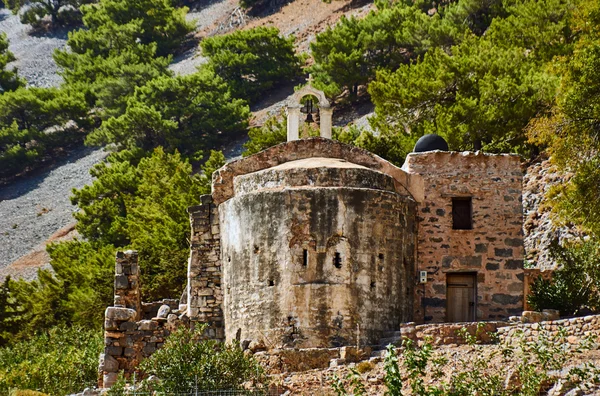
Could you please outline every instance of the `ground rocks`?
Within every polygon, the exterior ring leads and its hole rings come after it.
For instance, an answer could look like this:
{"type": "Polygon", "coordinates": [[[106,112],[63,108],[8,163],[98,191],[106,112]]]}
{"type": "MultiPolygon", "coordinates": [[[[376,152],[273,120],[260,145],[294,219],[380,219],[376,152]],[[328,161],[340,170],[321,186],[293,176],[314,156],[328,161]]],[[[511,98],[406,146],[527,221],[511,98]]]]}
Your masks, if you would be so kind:
{"type": "Polygon", "coordinates": [[[25,179],[18,180],[6,186],[0,187],[0,234],[2,241],[0,248],[0,269],[7,266],[15,260],[26,254],[37,245],[45,241],[58,230],[75,221],[71,214],[79,209],[70,202],[72,188],[80,188],[92,181],[89,171],[92,166],[102,160],[107,154],[102,150],[94,150],[87,148],[80,148],[65,158],[55,167],[37,173],[25,179]]]}

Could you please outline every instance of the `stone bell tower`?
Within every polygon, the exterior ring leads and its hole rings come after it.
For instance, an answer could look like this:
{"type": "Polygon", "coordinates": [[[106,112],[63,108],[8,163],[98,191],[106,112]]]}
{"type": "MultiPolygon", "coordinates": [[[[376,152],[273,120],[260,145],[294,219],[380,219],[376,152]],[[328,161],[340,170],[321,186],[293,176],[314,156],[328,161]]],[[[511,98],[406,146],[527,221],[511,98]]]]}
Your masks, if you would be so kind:
{"type": "Polygon", "coordinates": [[[312,87],[312,78],[309,78],[309,84],[298,91],[289,99],[287,109],[287,141],[299,140],[299,132],[300,112],[301,106],[300,102],[302,98],[309,95],[313,95],[318,98],[319,102],[318,103],[320,114],[320,137],[331,139],[332,135],[332,109],[323,92],[312,87]]]}

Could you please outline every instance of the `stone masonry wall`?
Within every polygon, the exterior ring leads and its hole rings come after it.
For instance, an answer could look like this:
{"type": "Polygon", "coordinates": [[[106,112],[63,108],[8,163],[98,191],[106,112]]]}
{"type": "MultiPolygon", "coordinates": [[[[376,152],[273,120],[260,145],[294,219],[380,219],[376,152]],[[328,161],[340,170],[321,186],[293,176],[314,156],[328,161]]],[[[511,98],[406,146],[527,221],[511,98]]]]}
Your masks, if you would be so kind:
{"type": "Polygon", "coordinates": [[[223,309],[223,296],[221,288],[222,275],[220,254],[221,256],[221,249],[218,207],[214,203],[210,195],[203,195],[201,199],[201,205],[188,208],[191,225],[191,249],[188,268],[187,303],[187,314],[191,320],[208,324],[205,336],[223,341],[225,339],[224,332],[223,309]]]}
{"type": "Polygon", "coordinates": [[[411,153],[402,168],[409,173],[418,174],[423,177],[424,197],[419,206],[418,246],[417,251],[418,260],[417,271],[428,271],[428,283],[416,286],[415,311],[415,322],[442,322],[446,320],[447,274],[452,273],[476,273],[476,321],[505,319],[512,315],[519,315],[523,308],[523,259],[524,255],[522,225],[522,173],[518,156],[433,151],[424,153],[411,153]],[[471,230],[453,229],[452,197],[472,197],[472,226],[471,230]]]}
{"type": "Polygon", "coordinates": [[[498,333],[500,341],[510,345],[518,344],[523,337],[525,341],[532,341],[537,340],[544,332],[547,336],[554,337],[559,336],[559,330],[564,328],[566,341],[572,348],[576,348],[579,344],[587,338],[595,338],[595,342],[599,342],[600,332],[600,315],[590,315],[583,317],[571,318],[535,323],[522,323],[498,328],[498,333]]]}
{"type": "Polygon", "coordinates": [[[416,325],[413,323],[409,323],[401,325],[401,334],[403,338],[411,339],[420,343],[427,341],[434,345],[462,345],[467,343],[466,339],[461,333],[464,329],[470,336],[475,336],[479,343],[489,344],[495,341],[492,335],[497,332],[497,329],[509,324],[506,322],[490,321],[488,322],[448,323],[440,324],[430,324],[416,325]]]}
{"type": "Polygon", "coordinates": [[[133,373],[141,360],[148,357],[163,345],[165,338],[176,328],[184,323],[186,318],[177,311],[178,305],[178,300],[165,300],[161,302],[145,304],[141,303],[140,292],[138,258],[137,252],[133,251],[117,252],[115,271],[115,305],[106,309],[104,327],[104,352],[100,355],[99,368],[99,388],[110,388],[117,379],[119,372],[124,372],[127,378],[133,373]]]}

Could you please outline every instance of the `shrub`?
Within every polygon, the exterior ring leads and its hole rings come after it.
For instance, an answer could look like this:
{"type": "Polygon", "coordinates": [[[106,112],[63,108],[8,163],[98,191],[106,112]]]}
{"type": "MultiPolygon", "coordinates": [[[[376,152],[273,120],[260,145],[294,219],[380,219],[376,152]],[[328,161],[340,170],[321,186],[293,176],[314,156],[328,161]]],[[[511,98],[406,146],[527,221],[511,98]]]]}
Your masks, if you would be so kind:
{"type": "Polygon", "coordinates": [[[166,339],[164,346],[141,364],[140,369],[145,375],[156,375],[160,381],[152,385],[156,391],[171,393],[186,393],[195,388],[199,391],[234,389],[239,389],[245,382],[260,387],[264,386],[265,379],[262,369],[258,363],[251,357],[246,356],[238,344],[226,345],[213,340],[205,340],[201,338],[205,328],[201,326],[195,330],[190,330],[182,327],[177,330],[166,339]]]}
{"type": "Polygon", "coordinates": [[[0,348],[0,394],[7,395],[11,389],[34,390],[53,395],[62,395],[78,392],[87,387],[93,386],[97,381],[98,356],[103,347],[102,331],[92,330],[79,327],[56,327],[49,331],[38,333],[29,340],[20,342],[10,346],[0,348]]]}
{"type": "Polygon", "coordinates": [[[600,245],[592,240],[571,243],[561,246],[556,243],[550,247],[551,254],[560,268],[555,271],[551,280],[546,280],[540,277],[534,281],[530,293],[527,297],[529,303],[535,310],[550,309],[557,309],[564,316],[577,314],[581,309],[586,308],[597,310],[600,306],[600,245]]]}

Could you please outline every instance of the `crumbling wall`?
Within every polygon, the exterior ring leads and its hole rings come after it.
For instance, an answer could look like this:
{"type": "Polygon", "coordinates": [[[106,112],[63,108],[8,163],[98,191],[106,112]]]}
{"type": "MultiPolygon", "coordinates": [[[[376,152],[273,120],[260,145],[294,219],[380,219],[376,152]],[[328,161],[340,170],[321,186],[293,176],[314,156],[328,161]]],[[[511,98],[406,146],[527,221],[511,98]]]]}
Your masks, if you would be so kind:
{"type": "Polygon", "coordinates": [[[190,216],[191,228],[190,254],[188,266],[187,307],[187,316],[194,322],[206,323],[208,326],[205,333],[207,337],[223,341],[225,339],[224,332],[223,309],[223,294],[221,288],[221,247],[218,208],[214,203],[211,195],[203,195],[201,199],[201,205],[190,207],[188,211],[190,216]]]}
{"type": "Polygon", "coordinates": [[[522,174],[519,157],[514,155],[493,155],[467,152],[463,153],[434,151],[422,153],[411,153],[402,168],[409,173],[422,175],[423,180],[424,196],[419,208],[418,219],[418,271],[427,271],[427,284],[416,286],[415,311],[415,322],[446,322],[447,274],[452,273],[476,273],[476,320],[501,320],[520,313],[523,308],[523,261],[524,255],[522,226],[523,222],[522,205],[522,174]],[[452,197],[472,197],[472,229],[453,229],[452,197]]]}
{"type": "Polygon", "coordinates": [[[110,388],[116,380],[119,372],[123,372],[127,378],[135,371],[141,360],[148,357],[163,345],[166,337],[175,329],[186,322],[185,316],[178,312],[178,300],[164,300],[160,302],[145,304],[141,302],[139,277],[138,256],[136,251],[117,252],[115,271],[115,291],[114,306],[107,308],[105,314],[104,331],[104,352],[100,355],[99,370],[99,388],[110,388]]]}

